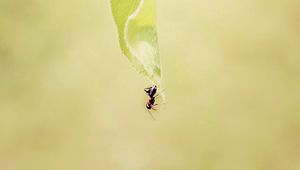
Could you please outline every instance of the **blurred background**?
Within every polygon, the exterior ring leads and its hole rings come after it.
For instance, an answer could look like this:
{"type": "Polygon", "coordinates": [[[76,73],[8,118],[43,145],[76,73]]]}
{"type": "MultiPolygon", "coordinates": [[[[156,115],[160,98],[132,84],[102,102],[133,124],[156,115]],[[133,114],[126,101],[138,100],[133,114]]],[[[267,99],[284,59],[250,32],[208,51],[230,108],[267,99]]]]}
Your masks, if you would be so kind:
{"type": "Polygon", "coordinates": [[[300,0],[273,1],[267,0],[226,1],[216,0],[212,1],[196,0],[177,1],[171,0],[157,1],[158,30],[163,73],[163,83],[166,94],[166,105],[160,105],[158,112],[153,112],[156,121],[152,120],[145,108],[147,98],[142,89],[151,85],[135,71],[121,52],[118,42],[117,29],[112,17],[109,0],[53,0],[49,1],[37,0],[0,0],[0,170],[7,170],[138,170],[242,170],[300,170],[300,0]]]}

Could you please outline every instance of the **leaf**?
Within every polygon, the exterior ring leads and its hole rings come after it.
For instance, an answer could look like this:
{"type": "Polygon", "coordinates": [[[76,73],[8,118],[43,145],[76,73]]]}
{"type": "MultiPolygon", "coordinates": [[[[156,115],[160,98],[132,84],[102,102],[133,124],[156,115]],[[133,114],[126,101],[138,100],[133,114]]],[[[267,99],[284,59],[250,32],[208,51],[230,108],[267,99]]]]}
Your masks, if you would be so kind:
{"type": "Polygon", "coordinates": [[[144,76],[153,84],[159,85],[161,81],[161,70],[159,54],[158,47],[156,26],[155,7],[155,0],[111,0],[112,13],[118,29],[119,41],[122,51],[138,72],[144,76]]]}

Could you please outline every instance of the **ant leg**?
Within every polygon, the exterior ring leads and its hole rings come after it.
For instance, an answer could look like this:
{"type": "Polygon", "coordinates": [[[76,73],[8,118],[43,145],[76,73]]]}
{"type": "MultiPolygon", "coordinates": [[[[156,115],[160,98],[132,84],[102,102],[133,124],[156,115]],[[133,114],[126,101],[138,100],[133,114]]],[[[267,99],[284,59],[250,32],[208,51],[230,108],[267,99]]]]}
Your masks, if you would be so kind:
{"type": "Polygon", "coordinates": [[[160,99],[161,99],[162,104],[166,104],[164,91],[166,90],[164,89],[161,90],[161,91],[154,96],[154,99],[156,97],[160,99]]]}
{"type": "Polygon", "coordinates": [[[165,91],[164,88],[163,90],[156,94],[154,97],[155,98],[165,91]]]}
{"type": "Polygon", "coordinates": [[[155,120],[154,116],[152,114],[148,108],[147,110],[152,119],[155,120]]]}
{"type": "Polygon", "coordinates": [[[153,110],[156,111],[157,111],[157,108],[153,106],[157,106],[159,104],[154,104],[152,107],[153,110]]]}

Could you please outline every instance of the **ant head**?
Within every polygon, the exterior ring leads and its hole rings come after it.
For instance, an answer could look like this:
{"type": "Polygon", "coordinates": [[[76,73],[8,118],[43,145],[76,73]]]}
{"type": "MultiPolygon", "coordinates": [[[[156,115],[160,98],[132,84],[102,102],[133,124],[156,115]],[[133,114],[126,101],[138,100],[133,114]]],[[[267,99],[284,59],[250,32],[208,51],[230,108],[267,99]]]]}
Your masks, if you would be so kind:
{"type": "Polygon", "coordinates": [[[151,105],[147,103],[146,106],[146,107],[149,111],[152,107],[151,105]]]}

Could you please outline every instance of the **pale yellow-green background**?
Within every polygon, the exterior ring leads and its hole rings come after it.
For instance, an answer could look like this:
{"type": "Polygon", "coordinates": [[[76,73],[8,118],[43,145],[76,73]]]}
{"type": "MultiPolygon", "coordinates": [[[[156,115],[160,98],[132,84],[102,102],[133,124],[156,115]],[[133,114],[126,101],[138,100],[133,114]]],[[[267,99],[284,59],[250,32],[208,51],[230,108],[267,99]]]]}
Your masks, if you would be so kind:
{"type": "Polygon", "coordinates": [[[116,26],[111,15],[109,0],[0,0],[0,170],[7,170],[300,170],[300,5],[299,0],[262,0],[231,1],[214,0],[188,0],[184,1],[168,0],[157,1],[158,31],[163,72],[163,81],[166,93],[166,105],[160,105],[159,113],[153,112],[157,120],[153,122],[145,109],[146,96],[142,89],[150,85],[146,80],[136,73],[119,49],[116,26]]]}

